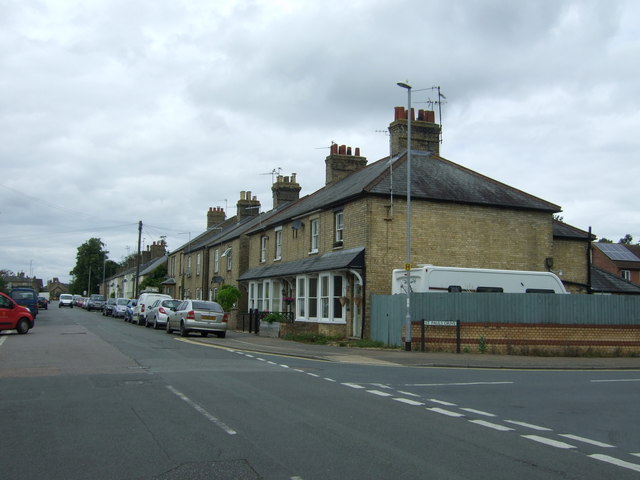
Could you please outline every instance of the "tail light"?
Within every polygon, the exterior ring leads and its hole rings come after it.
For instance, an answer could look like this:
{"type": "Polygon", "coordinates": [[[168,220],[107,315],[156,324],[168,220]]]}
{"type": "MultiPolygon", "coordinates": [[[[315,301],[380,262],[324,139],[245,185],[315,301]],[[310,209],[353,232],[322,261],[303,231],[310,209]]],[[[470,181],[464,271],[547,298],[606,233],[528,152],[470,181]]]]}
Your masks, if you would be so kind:
{"type": "Polygon", "coordinates": [[[157,310],[162,314],[166,314],[166,310],[165,312],[164,308],[161,307],[157,310]]]}
{"type": "Polygon", "coordinates": [[[192,310],[188,312],[186,316],[187,319],[195,320],[195,312],[192,310]]]}
{"type": "Polygon", "coordinates": [[[226,312],[223,316],[222,322],[224,323],[228,323],[228,315],[226,312]]]}
{"type": "Polygon", "coordinates": [[[144,312],[145,308],[145,306],[143,303],[140,310],[142,312],[144,312]]]}

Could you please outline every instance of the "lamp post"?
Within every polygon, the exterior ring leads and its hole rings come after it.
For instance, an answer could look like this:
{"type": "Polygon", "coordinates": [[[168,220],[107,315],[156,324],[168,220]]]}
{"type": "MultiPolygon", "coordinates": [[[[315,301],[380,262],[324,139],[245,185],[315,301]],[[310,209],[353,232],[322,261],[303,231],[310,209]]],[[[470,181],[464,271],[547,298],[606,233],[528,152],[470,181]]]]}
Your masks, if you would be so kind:
{"type": "Polygon", "coordinates": [[[407,90],[408,98],[408,112],[407,117],[408,121],[407,138],[407,184],[406,188],[407,192],[407,209],[406,232],[406,262],[405,266],[406,278],[406,306],[405,329],[405,351],[411,351],[411,341],[412,337],[411,332],[410,290],[411,251],[411,143],[412,123],[411,100],[411,95],[412,87],[407,83],[398,81],[397,85],[407,90]]]}

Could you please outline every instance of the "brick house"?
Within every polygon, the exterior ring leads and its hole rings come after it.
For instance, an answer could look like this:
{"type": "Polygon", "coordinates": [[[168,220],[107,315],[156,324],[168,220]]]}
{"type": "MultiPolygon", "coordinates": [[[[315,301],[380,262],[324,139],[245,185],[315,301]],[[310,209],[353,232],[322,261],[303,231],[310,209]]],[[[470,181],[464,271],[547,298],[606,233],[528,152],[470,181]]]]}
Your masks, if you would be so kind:
{"type": "MultiPolygon", "coordinates": [[[[407,110],[396,106],[394,121],[390,124],[391,156],[369,164],[358,148],[333,145],[326,160],[326,185],[313,194],[291,201],[243,233],[246,239],[247,270],[240,270],[238,280],[247,290],[247,306],[265,311],[291,311],[298,326],[322,333],[355,337],[368,337],[368,299],[371,294],[389,294],[391,290],[391,270],[404,267],[406,252],[407,110]]],[[[559,272],[568,290],[587,292],[589,234],[554,221],[553,215],[561,210],[558,206],[482,175],[439,156],[439,126],[434,121],[433,112],[420,111],[412,121],[412,177],[411,252],[412,263],[468,267],[528,270],[551,270],[559,272]]]]}
{"type": "Polygon", "coordinates": [[[597,242],[593,244],[593,265],[603,270],[640,286],[640,246],[636,245],[631,245],[608,243],[597,242]]]}

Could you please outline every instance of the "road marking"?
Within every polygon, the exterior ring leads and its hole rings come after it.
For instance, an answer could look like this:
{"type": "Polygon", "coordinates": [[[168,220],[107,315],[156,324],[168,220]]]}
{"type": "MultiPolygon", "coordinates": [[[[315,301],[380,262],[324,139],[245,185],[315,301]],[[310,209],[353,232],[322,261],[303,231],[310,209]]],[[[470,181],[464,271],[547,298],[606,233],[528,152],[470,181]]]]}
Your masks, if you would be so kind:
{"type": "Polygon", "coordinates": [[[606,455],[598,454],[593,454],[588,456],[601,461],[602,461],[618,466],[640,472],[640,465],[628,462],[612,457],[606,455]]]}
{"type": "Polygon", "coordinates": [[[466,386],[489,385],[499,385],[512,384],[515,382],[507,381],[501,382],[478,382],[456,383],[444,383],[422,384],[405,384],[405,386],[423,387],[442,386],[466,386]]]}
{"type": "Polygon", "coordinates": [[[364,389],[365,387],[361,385],[352,383],[341,383],[341,385],[347,386],[351,388],[358,389],[364,389]]]}
{"type": "Polygon", "coordinates": [[[421,396],[410,392],[402,391],[398,391],[398,393],[408,396],[415,397],[419,397],[421,396]]]}
{"type": "Polygon", "coordinates": [[[501,425],[489,422],[482,420],[468,420],[472,423],[490,428],[495,430],[502,431],[512,431],[515,429],[501,425]]]}
{"type": "Polygon", "coordinates": [[[283,364],[279,364],[279,366],[283,368],[288,368],[286,369],[291,368],[287,365],[283,364]]]}
{"type": "Polygon", "coordinates": [[[636,456],[640,457],[640,453],[632,453],[630,454],[636,456]]]}
{"type": "Polygon", "coordinates": [[[479,415],[491,417],[495,417],[497,415],[490,413],[486,412],[470,408],[461,408],[461,409],[470,413],[474,413],[479,415]]]}
{"type": "Polygon", "coordinates": [[[535,435],[522,435],[522,437],[544,444],[558,448],[569,449],[576,448],[575,446],[562,442],[535,435]]]}
{"type": "Polygon", "coordinates": [[[614,446],[609,444],[597,441],[582,437],[570,434],[560,434],[560,436],[574,440],[600,447],[607,448],[615,448],[614,446]]]}
{"type": "Polygon", "coordinates": [[[304,372],[308,375],[316,378],[319,378],[320,376],[314,373],[308,372],[304,372]]]}
{"type": "Polygon", "coordinates": [[[552,429],[523,422],[511,420],[505,420],[505,422],[513,424],[532,429],[540,431],[552,431],[552,429]]]}
{"type": "Polygon", "coordinates": [[[392,394],[385,392],[384,392],[377,390],[367,390],[367,393],[370,393],[375,395],[384,397],[388,397],[392,396],[392,394]]]}
{"type": "Polygon", "coordinates": [[[431,398],[433,399],[429,399],[429,401],[435,403],[440,404],[446,406],[457,406],[457,404],[445,401],[443,401],[435,399],[431,398]]]}
{"type": "Polygon", "coordinates": [[[415,406],[421,406],[425,405],[424,403],[409,399],[398,397],[394,397],[393,400],[415,406]]]}
{"type": "Polygon", "coordinates": [[[3,335],[4,336],[0,336],[0,346],[4,343],[7,337],[3,335]]]}
{"type": "Polygon", "coordinates": [[[640,379],[606,379],[604,380],[590,380],[591,383],[602,383],[621,382],[640,382],[640,379]]]}
{"type": "Polygon", "coordinates": [[[207,411],[201,406],[179,391],[168,384],[167,388],[173,393],[188,404],[202,415],[220,428],[227,433],[234,436],[237,432],[225,424],[207,411]]]}
{"type": "Polygon", "coordinates": [[[336,380],[331,378],[325,377],[324,376],[324,380],[331,382],[335,382],[333,383],[337,382],[336,380]]]}
{"type": "Polygon", "coordinates": [[[452,417],[464,417],[464,414],[463,414],[456,412],[451,411],[437,407],[433,407],[431,408],[427,408],[427,410],[437,413],[452,417]]]}

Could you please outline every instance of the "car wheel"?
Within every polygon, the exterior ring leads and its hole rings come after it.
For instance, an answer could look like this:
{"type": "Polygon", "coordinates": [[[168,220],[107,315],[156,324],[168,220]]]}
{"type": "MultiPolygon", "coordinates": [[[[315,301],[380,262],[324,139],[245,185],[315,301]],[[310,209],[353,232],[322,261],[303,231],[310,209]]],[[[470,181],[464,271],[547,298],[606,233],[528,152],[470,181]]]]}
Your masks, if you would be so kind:
{"type": "Polygon", "coordinates": [[[27,319],[23,318],[18,323],[16,327],[16,331],[17,330],[19,334],[26,334],[29,330],[29,322],[27,319]]]}
{"type": "Polygon", "coordinates": [[[168,320],[167,321],[165,330],[167,334],[171,334],[173,331],[170,326],[170,324],[168,320]]]}
{"type": "Polygon", "coordinates": [[[199,333],[202,335],[200,336],[204,337],[208,337],[208,332],[203,331],[199,333]]]}
{"type": "Polygon", "coordinates": [[[184,322],[181,322],[180,327],[180,335],[183,337],[187,337],[189,334],[189,332],[187,328],[185,327],[184,322]]]}
{"type": "Polygon", "coordinates": [[[221,331],[223,332],[215,332],[215,334],[216,334],[218,338],[225,338],[226,336],[226,331],[221,331]]]}

